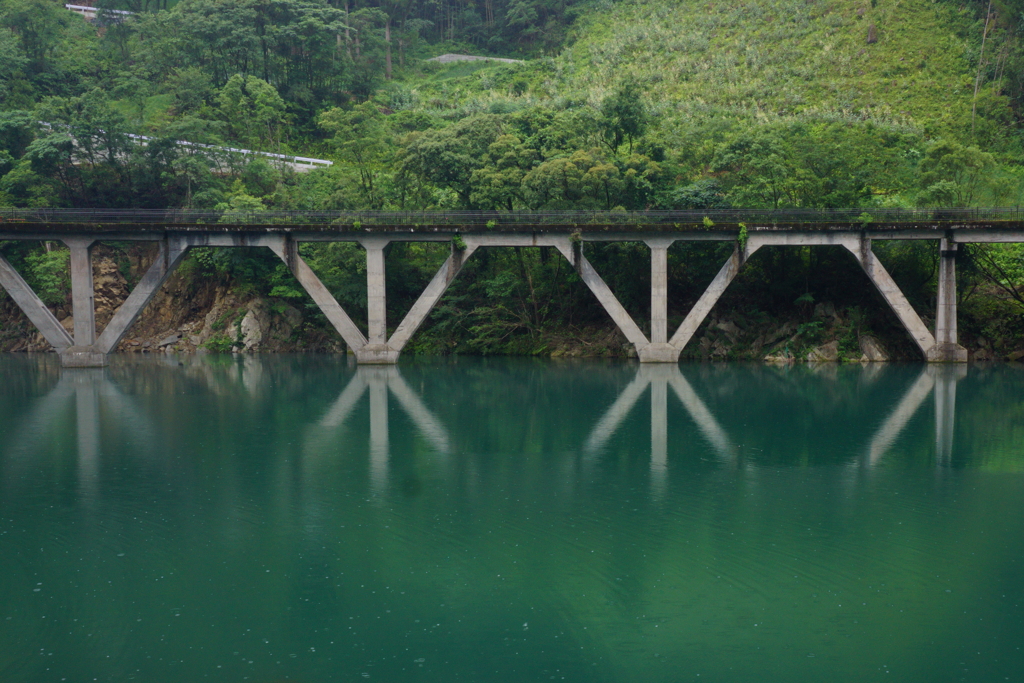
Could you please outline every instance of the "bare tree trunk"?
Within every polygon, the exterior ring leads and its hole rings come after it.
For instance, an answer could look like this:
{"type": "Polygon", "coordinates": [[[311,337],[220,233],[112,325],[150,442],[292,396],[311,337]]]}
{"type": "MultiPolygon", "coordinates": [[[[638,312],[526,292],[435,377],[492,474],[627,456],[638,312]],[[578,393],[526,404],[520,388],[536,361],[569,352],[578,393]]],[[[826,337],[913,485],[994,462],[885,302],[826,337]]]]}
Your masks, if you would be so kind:
{"type": "Polygon", "coordinates": [[[974,135],[975,127],[976,106],[981,77],[981,73],[983,65],[985,46],[991,14],[991,0],[989,0],[988,6],[986,11],[985,22],[976,78],[972,106],[972,115],[971,124],[972,136],[974,135]]]}
{"type": "Polygon", "coordinates": [[[391,19],[389,15],[385,22],[385,44],[386,48],[385,55],[385,76],[386,80],[392,80],[392,63],[391,40],[391,19]]]}
{"type": "Polygon", "coordinates": [[[349,4],[348,0],[345,0],[344,8],[345,12],[345,40],[347,55],[350,60],[352,59],[351,42],[349,23],[349,4]]]}

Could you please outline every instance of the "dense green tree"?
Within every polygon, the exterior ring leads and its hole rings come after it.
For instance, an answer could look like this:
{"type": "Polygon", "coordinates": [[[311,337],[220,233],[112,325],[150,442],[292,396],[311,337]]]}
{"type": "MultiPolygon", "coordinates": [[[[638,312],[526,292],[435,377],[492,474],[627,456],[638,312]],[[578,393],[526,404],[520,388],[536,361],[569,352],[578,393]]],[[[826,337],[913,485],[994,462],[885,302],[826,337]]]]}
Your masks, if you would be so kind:
{"type": "Polygon", "coordinates": [[[473,202],[473,172],[483,166],[491,145],[503,133],[503,123],[500,116],[488,114],[465,118],[450,127],[411,134],[408,143],[402,151],[400,158],[400,172],[434,184],[455,193],[462,208],[477,208],[473,202]]]}
{"type": "Polygon", "coordinates": [[[384,116],[376,103],[369,102],[347,109],[333,108],[320,115],[318,122],[322,128],[333,134],[331,145],[341,159],[357,170],[359,191],[363,205],[372,209],[382,209],[384,200],[378,180],[390,155],[391,147],[388,142],[389,133],[384,116]]]}
{"type": "Polygon", "coordinates": [[[601,106],[602,124],[612,150],[618,150],[624,142],[628,142],[629,153],[633,152],[634,142],[643,136],[648,127],[649,117],[642,90],[639,84],[630,80],[620,85],[614,92],[602,101],[601,106]]]}
{"type": "Polygon", "coordinates": [[[505,134],[498,137],[488,148],[486,165],[473,171],[471,181],[473,189],[471,199],[476,206],[488,209],[502,209],[513,210],[524,203],[524,179],[535,163],[539,161],[540,155],[538,151],[525,145],[515,135],[505,134]]]}
{"type": "Polygon", "coordinates": [[[777,208],[787,203],[787,186],[792,170],[792,153],[785,140],[773,130],[761,128],[750,132],[742,133],[721,147],[716,154],[711,166],[711,171],[721,176],[728,183],[728,195],[733,204],[777,208]]]}
{"type": "Polygon", "coordinates": [[[23,71],[30,61],[24,52],[16,35],[11,32],[0,30],[0,106],[4,105],[10,97],[14,81],[23,75],[23,71]]]}
{"type": "Polygon", "coordinates": [[[919,182],[921,190],[918,201],[927,206],[970,206],[979,199],[986,186],[988,176],[994,165],[994,157],[989,153],[984,152],[973,146],[968,147],[954,141],[940,140],[929,145],[920,164],[919,182]]]}
{"type": "MultiPolygon", "coordinates": [[[[34,73],[43,72],[47,67],[49,61],[60,47],[65,28],[78,19],[60,5],[46,0],[1,0],[0,5],[0,24],[6,27],[17,37],[22,53],[34,73]]],[[[19,59],[18,53],[13,53],[12,58],[19,59]]]]}
{"type": "Polygon", "coordinates": [[[274,87],[265,81],[254,76],[245,76],[238,73],[229,79],[217,96],[218,109],[233,137],[256,149],[267,149],[276,150],[280,145],[286,121],[286,104],[274,87]]]}

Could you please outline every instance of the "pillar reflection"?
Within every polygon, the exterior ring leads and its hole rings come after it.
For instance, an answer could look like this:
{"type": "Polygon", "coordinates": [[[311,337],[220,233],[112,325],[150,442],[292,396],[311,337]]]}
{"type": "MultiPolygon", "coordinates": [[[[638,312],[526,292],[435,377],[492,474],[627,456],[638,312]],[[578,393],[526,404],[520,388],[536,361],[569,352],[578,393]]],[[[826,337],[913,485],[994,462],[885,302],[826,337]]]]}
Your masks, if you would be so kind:
{"type": "Polygon", "coordinates": [[[5,448],[12,456],[11,461],[20,461],[26,466],[31,464],[40,451],[45,449],[43,442],[74,425],[74,438],[77,487],[80,501],[87,503],[95,498],[99,492],[103,451],[102,444],[102,425],[105,416],[115,416],[116,425],[127,427],[143,445],[155,443],[155,432],[149,419],[138,408],[133,400],[127,395],[108,377],[106,368],[77,368],[63,370],[57,384],[33,406],[5,448]],[[74,421],[69,420],[68,411],[74,409],[74,421]]]}
{"type": "Polygon", "coordinates": [[[700,397],[695,392],[678,365],[643,364],[639,366],[637,373],[593,428],[585,445],[586,455],[592,460],[614,434],[648,388],[651,390],[651,476],[652,488],[659,492],[663,490],[666,482],[668,459],[668,390],[671,389],[706,439],[713,447],[723,462],[734,463],[736,459],[736,449],[728,435],[700,397]]]}
{"type": "Polygon", "coordinates": [[[395,365],[364,365],[356,367],[355,374],[307,437],[305,450],[307,462],[311,463],[331,451],[327,441],[333,432],[343,426],[365,394],[369,394],[370,421],[369,438],[369,468],[371,489],[379,493],[387,487],[389,474],[390,452],[390,430],[389,421],[390,401],[393,397],[415,425],[418,431],[432,446],[437,453],[444,456],[449,455],[451,441],[446,428],[424,404],[421,399],[409,386],[395,365]]]}
{"type": "Polygon", "coordinates": [[[956,397],[956,386],[959,380],[966,376],[967,368],[965,364],[955,364],[929,365],[928,369],[934,374],[936,449],[936,464],[940,466],[949,466],[952,460],[956,397]]]}
{"type": "Polygon", "coordinates": [[[924,367],[871,439],[866,453],[865,464],[873,468],[892,447],[909,422],[918,411],[931,393],[934,397],[935,421],[936,464],[942,466],[950,464],[952,457],[955,416],[956,383],[968,373],[964,364],[930,364],[924,367]]]}

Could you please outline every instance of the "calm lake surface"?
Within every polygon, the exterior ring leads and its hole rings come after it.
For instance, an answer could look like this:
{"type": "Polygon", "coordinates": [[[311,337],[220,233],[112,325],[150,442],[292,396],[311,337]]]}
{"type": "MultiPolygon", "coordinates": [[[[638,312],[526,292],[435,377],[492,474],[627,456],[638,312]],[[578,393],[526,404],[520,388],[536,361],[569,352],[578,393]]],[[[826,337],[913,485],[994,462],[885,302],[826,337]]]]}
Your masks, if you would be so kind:
{"type": "Polygon", "coordinates": [[[334,357],[188,357],[141,361],[117,357],[110,369],[61,372],[55,357],[0,357],[0,679],[5,683],[75,681],[229,682],[447,681],[1021,681],[1024,672],[1024,368],[1010,367],[680,365],[667,368],[596,362],[567,363],[467,359],[360,368],[334,357]]]}

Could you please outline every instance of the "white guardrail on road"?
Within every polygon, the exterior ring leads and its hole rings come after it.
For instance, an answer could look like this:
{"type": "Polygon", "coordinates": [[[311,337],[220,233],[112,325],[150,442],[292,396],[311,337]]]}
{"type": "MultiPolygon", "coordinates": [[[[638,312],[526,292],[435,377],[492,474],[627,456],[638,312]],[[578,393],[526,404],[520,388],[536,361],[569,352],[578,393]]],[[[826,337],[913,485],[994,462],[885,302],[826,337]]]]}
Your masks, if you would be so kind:
{"type": "MultiPolygon", "coordinates": [[[[237,154],[244,156],[259,156],[280,161],[290,166],[297,171],[308,171],[317,168],[326,168],[333,165],[332,161],[320,159],[266,152],[183,141],[177,140],[176,144],[183,147],[190,147],[200,149],[207,149],[237,154]]],[[[145,144],[149,141],[157,139],[150,136],[128,134],[129,138],[137,141],[141,144],[145,144]]]]}
{"type": "Polygon", "coordinates": [[[88,19],[95,19],[97,15],[101,12],[122,17],[134,15],[136,13],[130,11],[109,9],[104,9],[88,6],[69,4],[64,4],[65,8],[79,14],[88,19]]]}
{"type": "MultiPolygon", "coordinates": [[[[289,166],[297,172],[307,172],[319,168],[327,168],[333,166],[333,161],[313,158],[252,150],[176,140],[175,145],[197,149],[206,149],[244,156],[258,156],[278,161],[289,166]]],[[[159,139],[155,137],[132,134],[126,136],[139,144],[144,145],[151,141],[159,139]]],[[[52,125],[46,122],[38,122],[43,127],[52,131],[52,125]]],[[[72,141],[77,145],[77,141],[73,139],[72,141]]]]}

